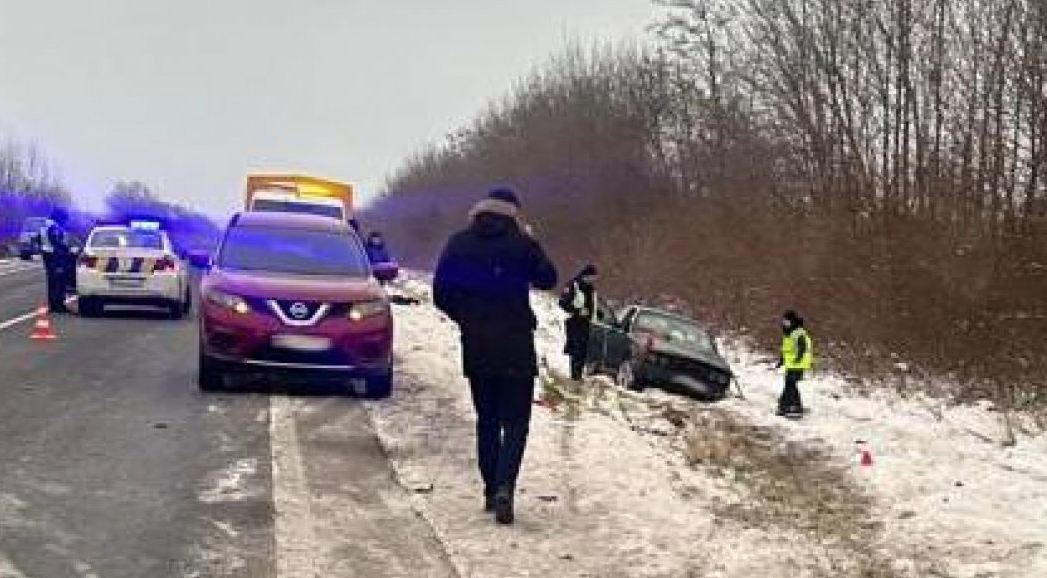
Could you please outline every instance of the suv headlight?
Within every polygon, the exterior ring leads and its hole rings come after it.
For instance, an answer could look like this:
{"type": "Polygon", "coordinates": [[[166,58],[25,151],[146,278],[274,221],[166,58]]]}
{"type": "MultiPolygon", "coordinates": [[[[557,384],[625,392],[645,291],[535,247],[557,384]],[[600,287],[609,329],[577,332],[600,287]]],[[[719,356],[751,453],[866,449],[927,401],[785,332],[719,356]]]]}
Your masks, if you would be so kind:
{"type": "Polygon", "coordinates": [[[388,310],[388,304],[386,300],[382,299],[369,300],[371,301],[356,302],[351,304],[347,316],[350,321],[358,321],[387,314],[388,310]]]}
{"type": "Polygon", "coordinates": [[[246,300],[239,296],[219,291],[211,290],[206,297],[207,301],[211,303],[240,314],[245,314],[250,312],[250,307],[246,300]]]}

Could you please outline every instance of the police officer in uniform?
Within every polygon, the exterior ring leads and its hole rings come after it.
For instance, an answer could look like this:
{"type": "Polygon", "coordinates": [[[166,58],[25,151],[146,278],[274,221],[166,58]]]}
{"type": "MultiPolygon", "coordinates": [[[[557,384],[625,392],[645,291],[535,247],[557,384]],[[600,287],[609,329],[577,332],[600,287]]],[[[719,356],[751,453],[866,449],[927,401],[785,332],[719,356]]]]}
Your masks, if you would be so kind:
{"type": "Polygon", "coordinates": [[[793,418],[801,418],[804,411],[798,385],[808,371],[812,368],[813,358],[813,341],[805,329],[803,320],[795,311],[789,310],[783,315],[782,324],[784,334],[781,347],[781,355],[775,368],[785,367],[784,388],[779,400],[777,415],[793,418]]]}
{"type": "Polygon", "coordinates": [[[597,279],[597,271],[594,265],[588,264],[566,285],[559,300],[559,305],[569,316],[565,323],[566,341],[564,352],[570,357],[571,379],[578,382],[583,379],[584,369],[587,361],[592,320],[594,319],[597,302],[595,283],[597,279]]]}
{"type": "Polygon", "coordinates": [[[48,308],[53,313],[68,313],[65,303],[66,292],[72,272],[72,254],[69,244],[68,234],[65,228],[69,219],[68,213],[63,208],[55,208],[40,233],[41,243],[41,248],[46,274],[48,308]]]}

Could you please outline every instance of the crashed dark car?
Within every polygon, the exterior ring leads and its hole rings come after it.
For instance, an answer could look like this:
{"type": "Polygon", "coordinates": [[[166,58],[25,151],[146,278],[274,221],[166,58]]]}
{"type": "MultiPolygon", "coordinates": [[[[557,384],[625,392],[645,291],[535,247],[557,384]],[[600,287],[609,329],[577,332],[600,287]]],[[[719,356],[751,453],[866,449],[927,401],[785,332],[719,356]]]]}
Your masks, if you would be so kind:
{"type": "Polygon", "coordinates": [[[655,386],[701,399],[720,399],[726,395],[733,376],[731,368],[721,355],[713,338],[697,322],[665,311],[637,306],[628,307],[616,316],[601,303],[592,326],[589,348],[589,368],[591,372],[612,375],[618,385],[637,391],[649,386],[655,386]]]}

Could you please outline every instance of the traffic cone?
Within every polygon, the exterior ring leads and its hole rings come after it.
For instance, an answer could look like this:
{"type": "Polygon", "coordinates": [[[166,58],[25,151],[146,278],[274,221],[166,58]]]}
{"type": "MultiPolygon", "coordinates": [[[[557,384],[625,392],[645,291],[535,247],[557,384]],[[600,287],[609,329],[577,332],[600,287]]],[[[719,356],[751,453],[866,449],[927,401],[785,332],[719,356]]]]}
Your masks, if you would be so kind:
{"type": "Polygon", "coordinates": [[[860,462],[860,465],[864,467],[871,467],[873,464],[873,460],[872,455],[870,450],[866,448],[862,450],[860,462]]]}
{"type": "Polygon", "coordinates": [[[873,458],[872,453],[868,446],[867,442],[863,441],[858,441],[859,451],[859,466],[866,468],[873,466],[873,458]]]}
{"type": "Polygon", "coordinates": [[[30,339],[37,340],[54,340],[58,338],[54,332],[48,314],[48,308],[42,305],[37,311],[37,316],[33,330],[30,335],[30,339]]]}

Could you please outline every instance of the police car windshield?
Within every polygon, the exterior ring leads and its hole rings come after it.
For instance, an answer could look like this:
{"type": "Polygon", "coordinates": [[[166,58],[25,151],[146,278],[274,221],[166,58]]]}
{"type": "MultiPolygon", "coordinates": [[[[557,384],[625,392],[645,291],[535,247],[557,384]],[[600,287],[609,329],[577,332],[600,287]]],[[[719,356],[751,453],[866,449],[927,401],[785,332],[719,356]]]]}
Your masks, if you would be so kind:
{"type": "Polygon", "coordinates": [[[314,215],[330,217],[339,219],[343,219],[343,211],[339,206],[316,203],[299,202],[268,199],[258,199],[253,202],[252,206],[252,210],[262,212],[283,212],[314,215]]]}
{"type": "Polygon", "coordinates": [[[93,233],[89,242],[89,247],[98,249],[117,248],[130,248],[162,250],[164,246],[162,234],[156,231],[127,229],[129,230],[100,230],[93,233]]]}
{"type": "Polygon", "coordinates": [[[347,233],[290,228],[239,226],[230,229],[223,244],[218,261],[220,267],[227,270],[256,271],[302,275],[367,277],[370,273],[368,259],[357,242],[347,233]]]}
{"type": "Polygon", "coordinates": [[[715,351],[712,339],[707,333],[698,326],[685,320],[653,313],[641,313],[635,323],[633,331],[652,334],[671,343],[690,348],[711,352],[715,351]]]}

